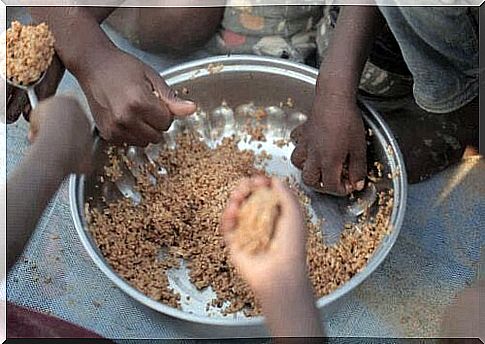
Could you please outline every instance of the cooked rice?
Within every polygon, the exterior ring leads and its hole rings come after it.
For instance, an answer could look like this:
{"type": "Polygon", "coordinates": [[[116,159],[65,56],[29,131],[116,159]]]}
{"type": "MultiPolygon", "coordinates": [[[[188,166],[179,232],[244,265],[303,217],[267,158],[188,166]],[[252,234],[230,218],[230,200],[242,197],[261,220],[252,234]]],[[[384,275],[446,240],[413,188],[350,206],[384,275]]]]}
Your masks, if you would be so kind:
{"type": "MultiPolygon", "coordinates": [[[[179,266],[181,257],[186,263],[191,281],[199,290],[210,287],[215,291],[216,297],[209,306],[222,307],[222,313],[227,314],[242,311],[249,316],[260,314],[261,308],[254,294],[238,273],[230,261],[220,228],[220,218],[231,190],[244,178],[264,173],[262,161],[272,158],[264,150],[260,156],[249,150],[239,150],[237,138],[226,138],[215,149],[211,149],[192,134],[185,133],[178,135],[175,149],[163,148],[157,162],[167,170],[167,175],[159,176],[155,186],[148,182],[149,178],[139,178],[137,187],[144,201],[135,206],[130,199],[121,199],[111,203],[103,210],[89,207],[89,227],[99,248],[112,267],[133,286],[152,298],[174,307],[180,307],[180,296],[169,286],[167,271],[179,266]]],[[[339,242],[332,246],[327,246],[324,242],[321,230],[321,221],[312,221],[309,210],[310,201],[297,184],[288,179],[287,184],[297,193],[305,215],[308,230],[307,251],[308,274],[313,286],[316,298],[327,295],[346,282],[365,267],[367,262],[388,232],[388,225],[394,199],[391,192],[380,192],[378,210],[374,216],[361,218],[358,223],[346,225],[339,242]]],[[[111,151],[111,166],[119,166],[124,158],[111,151]]],[[[145,172],[146,176],[152,167],[148,166],[145,172]]],[[[107,177],[113,177],[108,168],[107,177]]]]}
{"type": "Polygon", "coordinates": [[[47,70],[51,63],[54,55],[54,38],[47,25],[44,22],[36,26],[25,26],[14,20],[11,27],[6,31],[6,72],[7,78],[16,84],[23,85],[29,85],[36,82],[41,76],[43,72],[47,70]]]}

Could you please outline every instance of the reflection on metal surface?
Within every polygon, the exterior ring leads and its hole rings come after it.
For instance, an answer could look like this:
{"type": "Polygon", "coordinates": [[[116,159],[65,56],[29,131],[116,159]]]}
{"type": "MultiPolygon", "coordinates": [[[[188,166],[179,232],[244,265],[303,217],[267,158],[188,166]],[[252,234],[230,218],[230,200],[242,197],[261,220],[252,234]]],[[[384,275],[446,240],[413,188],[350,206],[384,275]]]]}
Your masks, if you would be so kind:
{"type": "Polygon", "coordinates": [[[370,183],[363,191],[354,193],[352,199],[347,207],[348,213],[352,216],[357,217],[363,214],[376,202],[377,198],[377,190],[374,184],[370,183]]]}
{"type": "MultiPolygon", "coordinates": [[[[259,108],[264,108],[269,116],[266,120],[265,142],[240,140],[240,149],[252,149],[259,153],[263,150],[272,155],[266,166],[267,172],[283,177],[289,176],[300,184],[311,200],[311,212],[315,220],[324,218],[325,240],[330,244],[338,239],[344,225],[349,219],[349,214],[358,214],[362,209],[352,207],[350,213],[348,199],[319,194],[302,185],[300,173],[291,163],[289,158],[294,147],[289,138],[291,129],[304,122],[313,102],[314,87],[318,70],[283,60],[250,56],[230,56],[205,59],[182,65],[166,71],[163,75],[168,84],[175,88],[186,87],[201,109],[210,114],[211,118],[201,112],[183,121],[176,121],[164,136],[164,144],[173,149],[175,145],[174,137],[186,127],[204,133],[203,139],[213,146],[220,137],[239,130],[246,120],[259,108]],[[224,63],[224,68],[218,73],[209,75],[205,69],[209,63],[224,63]],[[291,108],[279,105],[289,97],[294,101],[291,108]],[[279,145],[274,142],[283,138],[289,142],[279,145]],[[232,126],[230,109],[234,109],[232,126]]],[[[210,290],[200,291],[194,290],[187,278],[187,270],[183,268],[170,271],[170,282],[183,299],[189,294],[191,302],[182,302],[181,309],[175,309],[151,299],[141,293],[126,282],[107,264],[88,231],[84,211],[84,203],[91,199],[93,204],[101,206],[102,188],[97,187],[100,171],[95,171],[92,176],[82,177],[72,176],[70,183],[71,209],[76,229],[84,246],[95,263],[113,282],[129,295],[150,308],[175,317],[200,323],[232,326],[239,325],[262,324],[262,317],[247,318],[242,313],[226,316],[212,310],[210,318],[205,305],[212,297],[210,290]]],[[[341,287],[317,301],[318,308],[323,308],[339,299],[358,285],[375,270],[388,254],[398,235],[404,217],[407,184],[402,158],[396,143],[389,130],[377,113],[363,103],[365,124],[375,133],[372,139],[373,155],[384,165],[384,173],[398,170],[403,171],[397,178],[383,180],[374,186],[377,191],[392,187],[395,199],[390,225],[393,229],[376,251],[364,269],[341,287]]],[[[154,164],[160,146],[154,145],[145,150],[145,160],[154,164]]],[[[125,197],[137,197],[129,187],[131,180],[125,180],[117,185],[125,197]]],[[[373,203],[373,192],[371,188],[371,194],[362,196],[369,204],[373,203]]],[[[100,159],[104,156],[101,147],[98,152],[100,159]]],[[[138,153],[132,152],[134,160],[138,159],[138,153]]]]}

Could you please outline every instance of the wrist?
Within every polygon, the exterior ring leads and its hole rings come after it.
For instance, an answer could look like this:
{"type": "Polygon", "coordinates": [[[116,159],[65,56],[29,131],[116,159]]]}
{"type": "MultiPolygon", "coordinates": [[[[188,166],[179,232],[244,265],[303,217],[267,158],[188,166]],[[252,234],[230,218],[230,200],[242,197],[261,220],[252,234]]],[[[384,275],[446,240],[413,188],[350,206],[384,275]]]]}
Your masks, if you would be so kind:
{"type": "Polygon", "coordinates": [[[66,67],[78,80],[81,84],[85,82],[90,82],[97,73],[99,73],[102,64],[106,61],[113,63],[117,55],[121,53],[111,42],[108,43],[98,42],[94,44],[82,54],[82,58],[75,59],[66,67]]]}
{"type": "Polygon", "coordinates": [[[319,76],[317,80],[316,91],[316,96],[324,98],[327,101],[331,101],[336,100],[343,101],[356,102],[358,90],[358,84],[354,80],[354,78],[348,75],[344,75],[333,72],[329,72],[329,73],[322,71],[319,76]]]}
{"type": "Polygon", "coordinates": [[[299,286],[294,285],[286,290],[284,294],[272,299],[264,299],[261,301],[264,313],[269,326],[274,336],[285,336],[289,337],[298,336],[310,337],[323,335],[322,327],[320,323],[320,314],[316,306],[312,288],[307,278],[304,283],[299,286]]]}
{"type": "Polygon", "coordinates": [[[254,290],[263,303],[273,303],[277,299],[281,299],[286,298],[286,295],[294,295],[301,290],[306,290],[308,287],[308,279],[305,266],[302,267],[291,271],[281,271],[276,275],[269,275],[261,285],[254,290]]]}

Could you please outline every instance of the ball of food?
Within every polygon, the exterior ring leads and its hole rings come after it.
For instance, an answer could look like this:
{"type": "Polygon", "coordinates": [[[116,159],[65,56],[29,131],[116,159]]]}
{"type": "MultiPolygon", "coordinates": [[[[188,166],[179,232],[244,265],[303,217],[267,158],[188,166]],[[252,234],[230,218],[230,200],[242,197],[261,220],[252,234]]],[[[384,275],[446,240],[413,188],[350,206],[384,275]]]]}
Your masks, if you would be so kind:
{"type": "Polygon", "coordinates": [[[14,20],[11,27],[6,32],[6,77],[14,83],[26,86],[35,83],[48,68],[52,61],[54,54],[54,38],[47,25],[44,22],[36,26],[25,26],[14,20]]]}
{"type": "Polygon", "coordinates": [[[238,217],[238,222],[234,239],[236,244],[242,249],[251,254],[255,254],[267,250],[275,231],[276,222],[280,213],[280,203],[278,195],[271,187],[261,187],[253,191],[250,196],[246,199],[241,208],[238,217]]]}

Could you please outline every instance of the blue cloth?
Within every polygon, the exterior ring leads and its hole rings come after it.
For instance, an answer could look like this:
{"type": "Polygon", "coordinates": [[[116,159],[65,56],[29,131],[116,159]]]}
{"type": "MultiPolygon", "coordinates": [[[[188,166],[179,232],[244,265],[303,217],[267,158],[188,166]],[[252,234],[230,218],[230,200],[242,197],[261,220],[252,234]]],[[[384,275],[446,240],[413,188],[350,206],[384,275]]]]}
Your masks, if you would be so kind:
{"type": "Polygon", "coordinates": [[[380,9],[401,48],[405,61],[414,78],[414,95],[417,103],[425,110],[436,113],[447,113],[457,110],[471,101],[478,95],[479,83],[479,50],[477,9],[465,7],[391,7],[381,6],[380,9]]]}

